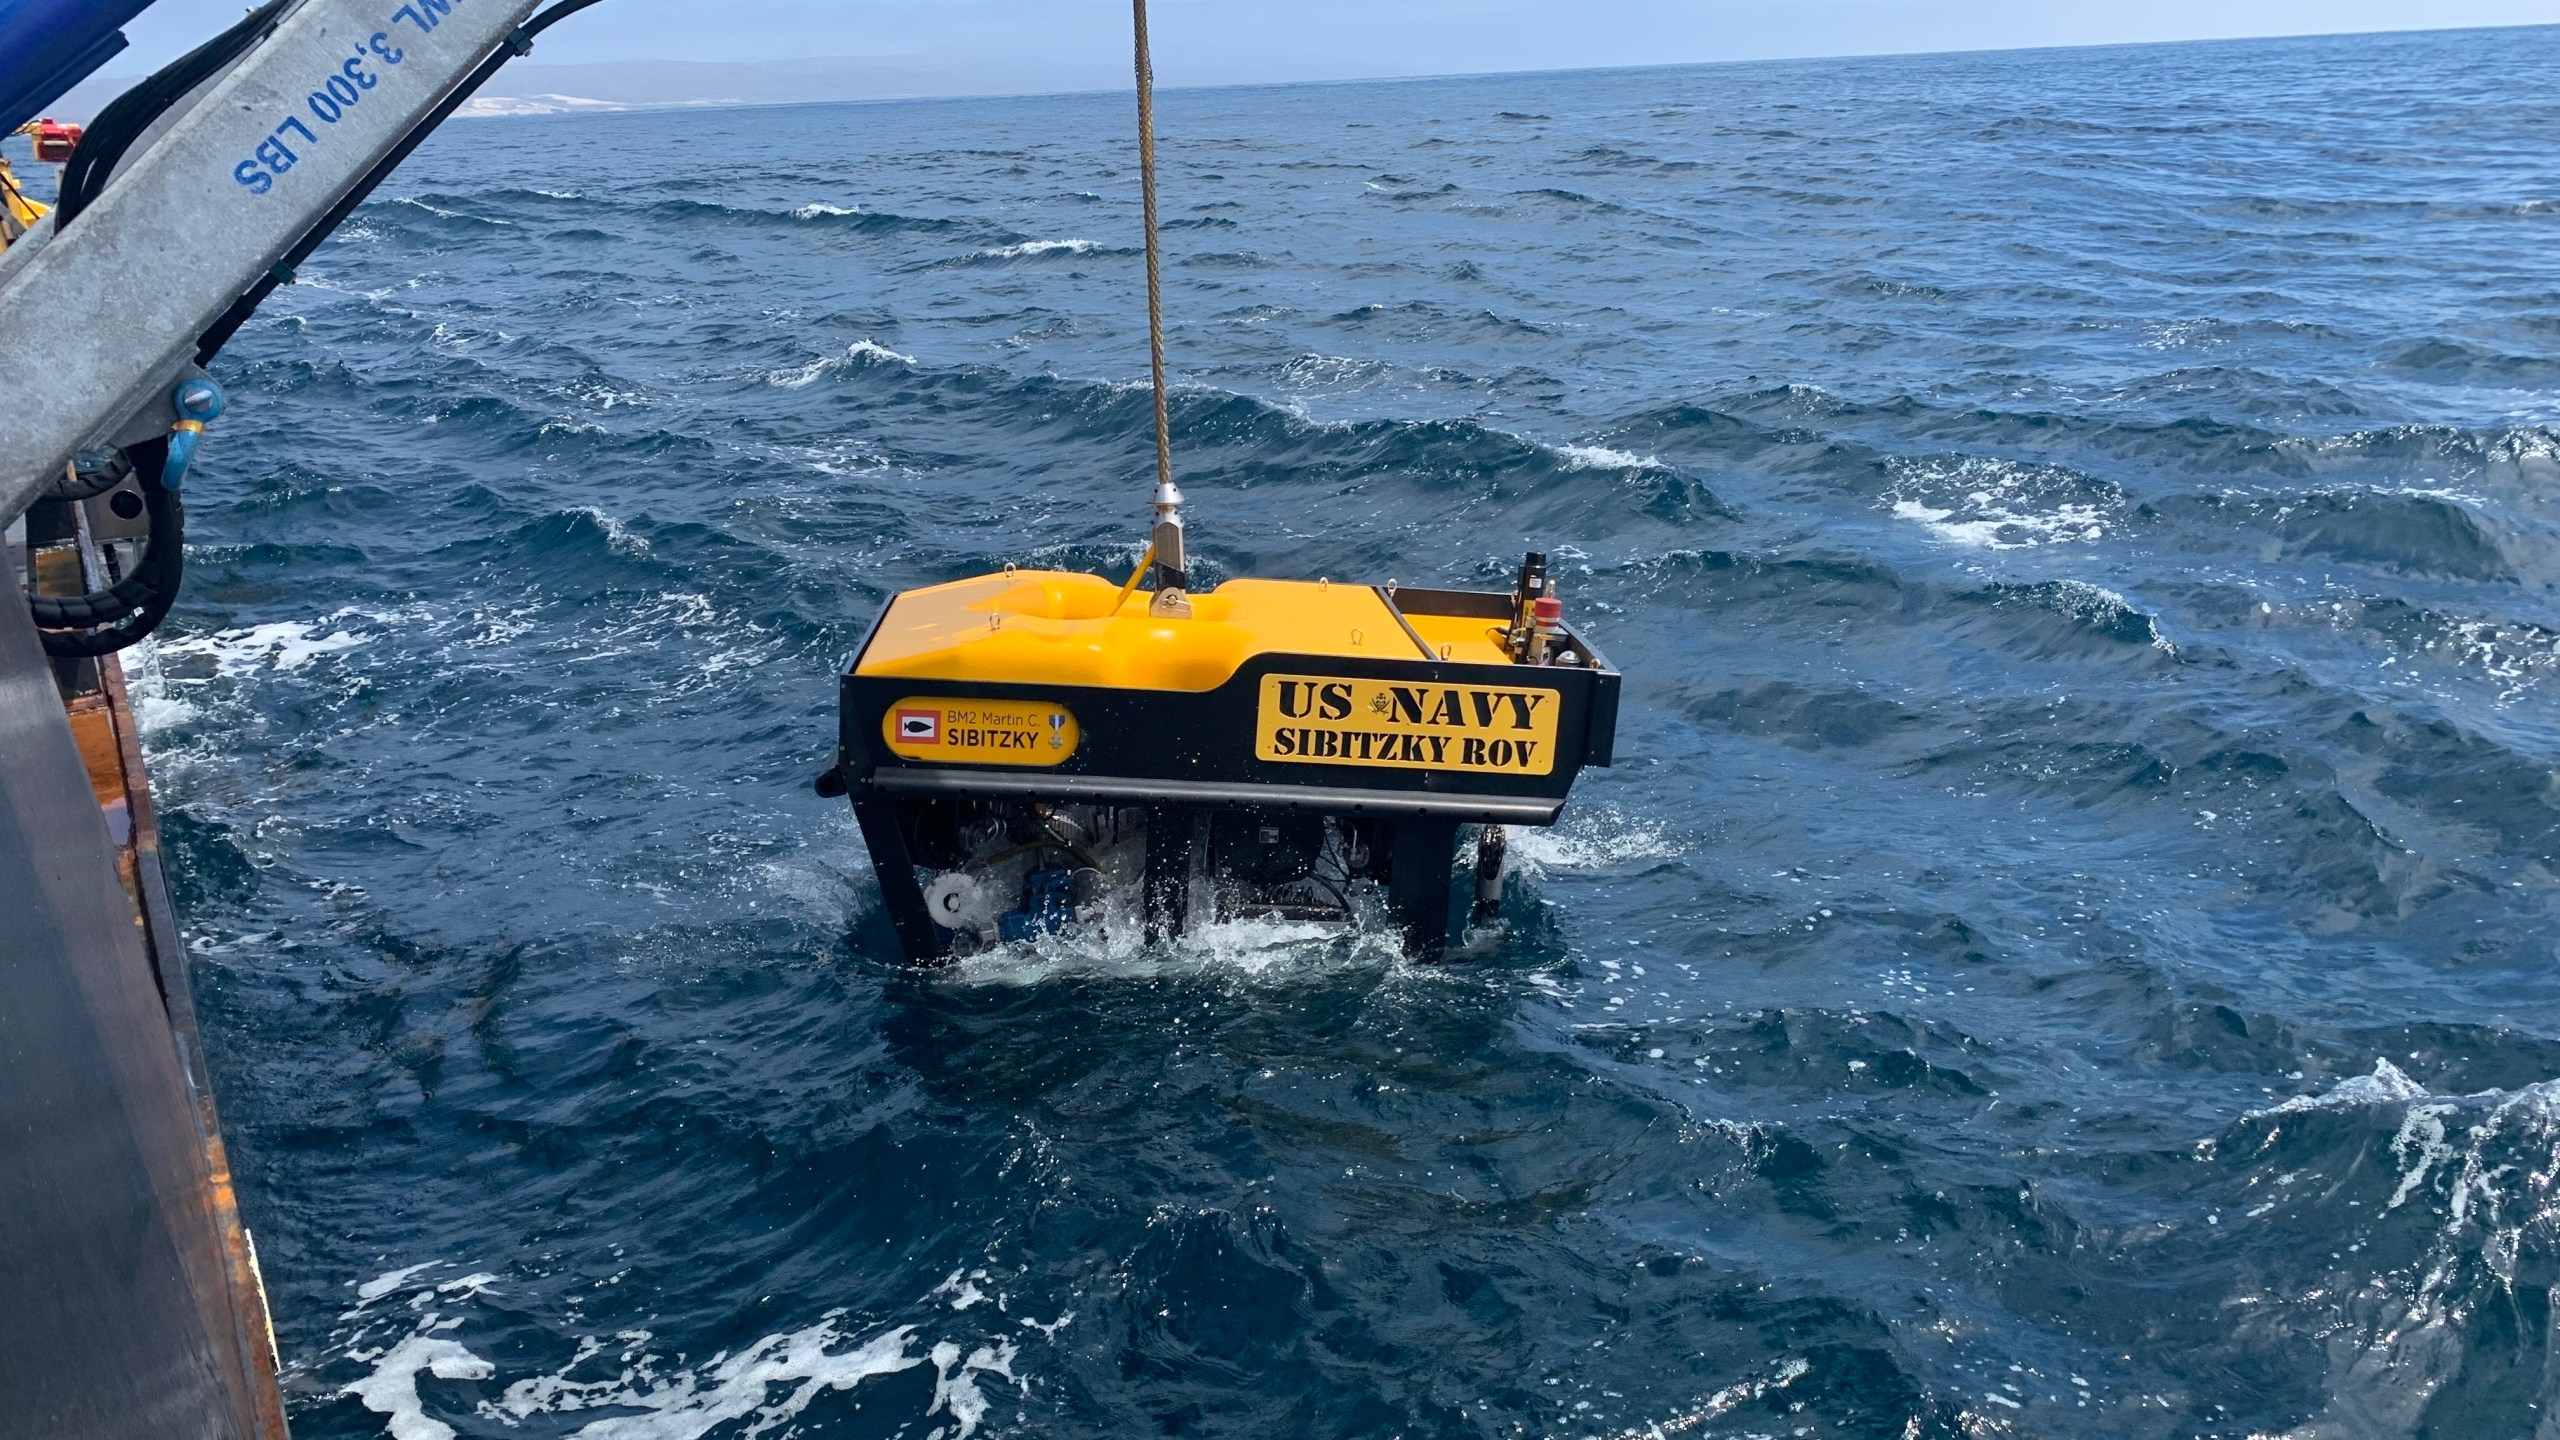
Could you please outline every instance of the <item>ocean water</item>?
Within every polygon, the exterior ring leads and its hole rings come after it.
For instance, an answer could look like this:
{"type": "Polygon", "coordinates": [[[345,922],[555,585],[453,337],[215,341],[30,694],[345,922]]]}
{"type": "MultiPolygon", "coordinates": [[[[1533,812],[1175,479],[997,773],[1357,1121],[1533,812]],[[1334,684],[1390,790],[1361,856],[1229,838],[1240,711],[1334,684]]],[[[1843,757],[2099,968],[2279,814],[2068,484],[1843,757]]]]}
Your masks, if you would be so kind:
{"type": "Polygon", "coordinates": [[[808,791],[831,746],[833,669],[892,591],[1017,562],[1116,571],[1136,558],[1150,449],[1129,105],[1106,96],[456,123],[420,153],[221,359],[233,404],[192,487],[189,596],[135,668],[206,1028],[302,1437],[847,1436],[2497,1437],[2559,1434],[2560,808],[2560,29],[1167,93],[1163,169],[1176,457],[1203,570],[1499,587],[1524,547],[1556,554],[1567,604],[1629,676],[1617,768],[1587,774],[1561,827],[1522,840],[1501,923],[1455,965],[1413,968],[1372,937],[1236,925],[1158,952],[1071,946],[902,970],[847,810],[808,791]]]}

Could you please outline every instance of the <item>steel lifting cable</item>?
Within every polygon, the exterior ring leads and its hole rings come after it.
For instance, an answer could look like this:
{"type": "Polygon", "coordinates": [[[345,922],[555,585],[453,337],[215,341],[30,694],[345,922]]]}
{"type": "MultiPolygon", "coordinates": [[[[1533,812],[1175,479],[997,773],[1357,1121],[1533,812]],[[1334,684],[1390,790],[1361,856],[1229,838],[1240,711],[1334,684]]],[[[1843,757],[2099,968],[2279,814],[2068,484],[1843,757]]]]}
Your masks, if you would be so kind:
{"type": "Polygon", "coordinates": [[[1187,560],[1179,490],[1173,485],[1162,312],[1161,256],[1157,204],[1152,94],[1153,84],[1145,0],[1132,0],[1134,45],[1147,285],[1147,302],[1156,450],[1156,483],[1149,503],[1154,513],[1148,552],[1138,568],[1142,574],[1152,568],[1157,587],[1148,612],[1159,619],[1189,616],[1187,560]]]}
{"type": "Polygon", "coordinates": [[[1152,100],[1152,69],[1149,46],[1146,0],[1132,0],[1147,297],[1158,484],[1165,487],[1172,483],[1161,284],[1161,271],[1152,100]]]}

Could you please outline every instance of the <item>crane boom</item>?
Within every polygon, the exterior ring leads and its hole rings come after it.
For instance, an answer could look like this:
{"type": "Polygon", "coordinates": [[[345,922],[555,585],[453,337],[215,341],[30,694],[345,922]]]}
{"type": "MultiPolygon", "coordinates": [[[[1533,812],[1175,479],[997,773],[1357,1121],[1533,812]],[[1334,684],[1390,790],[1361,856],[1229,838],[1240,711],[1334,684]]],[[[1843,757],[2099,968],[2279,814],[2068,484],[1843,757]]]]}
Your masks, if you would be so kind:
{"type": "Polygon", "coordinates": [[[306,0],[188,110],[176,118],[66,226],[58,214],[18,244],[0,272],[0,523],[16,517],[78,452],[139,424],[172,425],[171,385],[189,365],[198,337],[527,20],[535,0],[306,0]]]}

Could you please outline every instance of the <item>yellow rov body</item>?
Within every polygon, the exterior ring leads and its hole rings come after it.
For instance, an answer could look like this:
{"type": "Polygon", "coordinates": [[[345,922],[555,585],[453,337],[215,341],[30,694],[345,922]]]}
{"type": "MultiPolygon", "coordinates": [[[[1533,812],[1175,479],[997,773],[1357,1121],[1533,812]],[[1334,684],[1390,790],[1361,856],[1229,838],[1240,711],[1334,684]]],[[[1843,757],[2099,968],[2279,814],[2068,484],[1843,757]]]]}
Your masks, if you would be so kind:
{"type": "Polygon", "coordinates": [[[1411,955],[1438,958],[1453,920],[1453,861],[1461,826],[1481,826],[1475,894],[1481,911],[1499,897],[1502,826],[1553,824],[1581,767],[1611,761],[1621,677],[1539,591],[1544,558],[1533,555],[1512,595],[1241,578],[1188,598],[1188,615],[1163,616],[1147,594],[1082,573],[1011,570],[898,594],[842,675],[839,750],[819,789],[850,795],[904,951],[918,962],[1094,921],[1111,893],[1134,886],[1150,935],[1172,934],[1206,903],[1219,915],[1351,916],[1363,888],[1381,885],[1411,955]]]}

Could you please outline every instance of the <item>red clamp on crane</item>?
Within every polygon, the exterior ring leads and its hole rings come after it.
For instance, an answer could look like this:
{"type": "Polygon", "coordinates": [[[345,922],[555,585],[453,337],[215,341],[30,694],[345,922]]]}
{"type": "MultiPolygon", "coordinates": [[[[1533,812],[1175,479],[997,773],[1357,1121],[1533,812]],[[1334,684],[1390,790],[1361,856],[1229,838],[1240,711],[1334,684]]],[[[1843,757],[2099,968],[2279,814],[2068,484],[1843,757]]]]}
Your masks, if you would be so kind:
{"type": "Polygon", "coordinates": [[[52,164],[67,164],[84,134],[80,125],[41,119],[23,127],[21,131],[31,137],[36,161],[52,164]]]}

